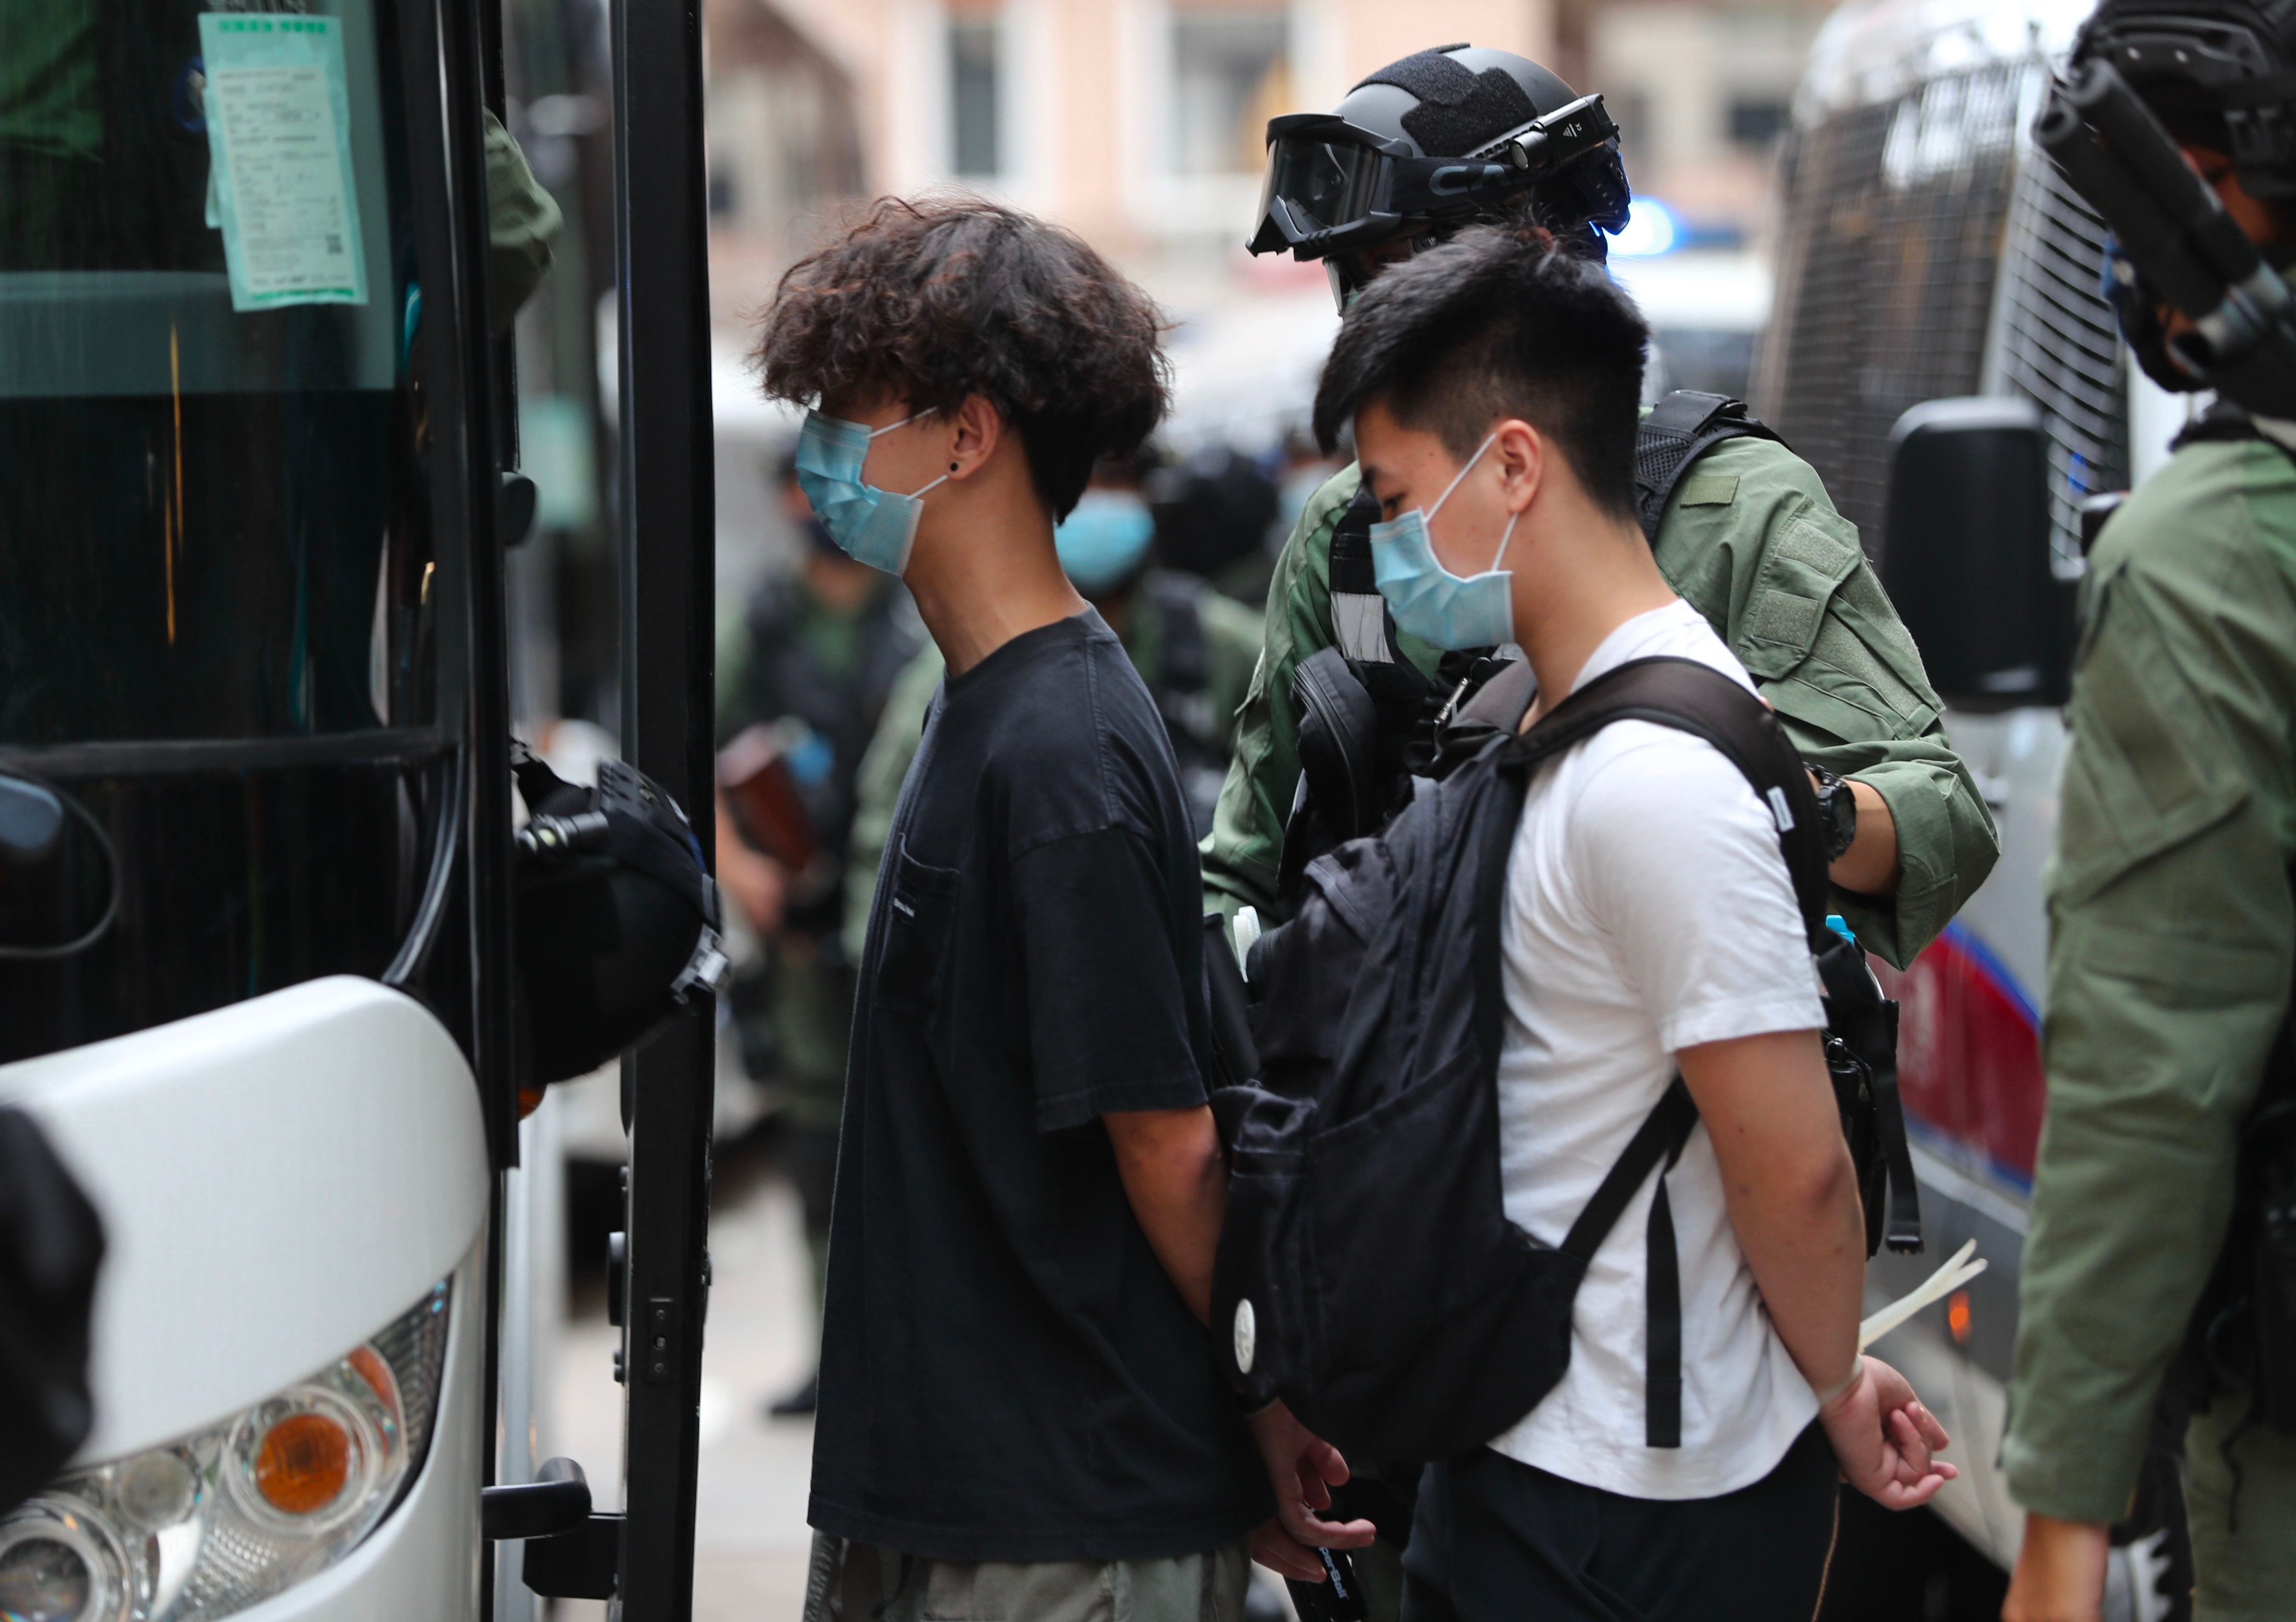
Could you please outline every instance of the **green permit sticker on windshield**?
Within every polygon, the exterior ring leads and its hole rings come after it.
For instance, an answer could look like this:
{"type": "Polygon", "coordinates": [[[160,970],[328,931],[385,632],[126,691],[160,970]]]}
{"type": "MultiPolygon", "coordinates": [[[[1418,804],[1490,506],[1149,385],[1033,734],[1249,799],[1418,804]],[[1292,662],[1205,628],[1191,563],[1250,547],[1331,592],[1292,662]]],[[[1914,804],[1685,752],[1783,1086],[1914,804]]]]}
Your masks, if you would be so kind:
{"type": "Polygon", "coordinates": [[[223,231],[234,309],[242,311],[312,303],[366,304],[368,296],[350,141],[348,101],[340,24],[335,17],[277,13],[201,13],[199,21],[206,78],[205,112],[211,154],[212,222],[223,231]]]}

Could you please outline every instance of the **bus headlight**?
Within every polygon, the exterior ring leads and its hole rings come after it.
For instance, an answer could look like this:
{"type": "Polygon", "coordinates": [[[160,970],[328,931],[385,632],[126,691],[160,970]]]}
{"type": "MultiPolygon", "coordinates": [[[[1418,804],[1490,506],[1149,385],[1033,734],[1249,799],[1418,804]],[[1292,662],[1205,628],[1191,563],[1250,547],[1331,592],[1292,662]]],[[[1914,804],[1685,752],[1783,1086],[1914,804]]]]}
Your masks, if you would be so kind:
{"type": "Polygon", "coordinates": [[[403,1316],[329,1366],[219,1424],[166,1446],[69,1473],[0,1521],[0,1618],[24,1622],[201,1622],[238,1612],[337,1562],[388,1516],[422,1464],[436,1414],[447,1339],[448,1285],[443,1280],[403,1316]]]}

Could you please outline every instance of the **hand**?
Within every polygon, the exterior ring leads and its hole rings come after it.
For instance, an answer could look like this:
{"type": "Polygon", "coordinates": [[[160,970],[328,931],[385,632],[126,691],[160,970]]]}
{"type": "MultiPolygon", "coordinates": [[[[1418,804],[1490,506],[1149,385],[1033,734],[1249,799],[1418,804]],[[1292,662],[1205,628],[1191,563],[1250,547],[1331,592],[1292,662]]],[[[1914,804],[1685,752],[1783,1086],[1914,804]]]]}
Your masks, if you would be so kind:
{"type": "Polygon", "coordinates": [[[2103,1595],[2109,1544],[2107,1527],[2101,1523],[2074,1522],[2029,1513],[2022,1544],[2002,1614],[2003,1622],[2098,1622],[2103,1595]]]}
{"type": "Polygon", "coordinates": [[[759,939],[770,941],[781,929],[788,888],[788,875],[780,863],[737,842],[720,842],[718,879],[721,890],[732,897],[759,939]]]}
{"type": "Polygon", "coordinates": [[[1931,1453],[1949,1445],[1946,1431],[1919,1401],[1907,1381],[1894,1368],[1868,1354],[1862,1358],[1856,1377],[1820,1411],[1820,1419],[1845,1481],[1886,1508],[1901,1511],[1923,1504],[1959,1472],[1954,1464],[1932,1460],[1931,1453]]]}
{"type": "Polygon", "coordinates": [[[1256,1529],[1251,1536],[1252,1559],[1286,1579],[1311,1583],[1327,1581],[1327,1575],[1319,1556],[1313,1548],[1301,1544],[1285,1531],[1280,1519],[1272,1519],[1256,1529]]]}
{"type": "MultiPolygon", "coordinates": [[[[1286,1575],[1296,1575],[1268,1554],[1285,1552],[1279,1548],[1263,1552],[1264,1535],[1275,1528],[1296,1545],[1352,1548],[1367,1545],[1377,1535],[1372,1521],[1362,1519],[1344,1523],[1322,1520],[1314,1511],[1331,1507],[1330,1487],[1349,1480],[1349,1470],[1337,1449],[1308,1431],[1280,1401],[1250,1420],[1250,1429],[1269,1473],[1277,1503],[1277,1518],[1254,1539],[1255,1557],[1286,1575]]],[[[1301,1580],[1323,1580],[1321,1560],[1308,1554],[1315,1572],[1301,1580]]]]}

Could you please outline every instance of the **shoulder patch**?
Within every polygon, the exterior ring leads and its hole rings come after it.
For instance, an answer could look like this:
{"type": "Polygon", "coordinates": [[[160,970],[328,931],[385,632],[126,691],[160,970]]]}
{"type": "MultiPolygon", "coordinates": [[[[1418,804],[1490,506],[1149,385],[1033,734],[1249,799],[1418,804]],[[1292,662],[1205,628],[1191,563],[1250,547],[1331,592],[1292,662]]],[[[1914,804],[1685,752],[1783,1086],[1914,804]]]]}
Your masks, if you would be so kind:
{"type": "Polygon", "coordinates": [[[1728,506],[1734,502],[1739,482],[1737,474],[1710,473],[1696,473],[1684,480],[1677,498],[1677,505],[1684,506],[1728,506]]]}

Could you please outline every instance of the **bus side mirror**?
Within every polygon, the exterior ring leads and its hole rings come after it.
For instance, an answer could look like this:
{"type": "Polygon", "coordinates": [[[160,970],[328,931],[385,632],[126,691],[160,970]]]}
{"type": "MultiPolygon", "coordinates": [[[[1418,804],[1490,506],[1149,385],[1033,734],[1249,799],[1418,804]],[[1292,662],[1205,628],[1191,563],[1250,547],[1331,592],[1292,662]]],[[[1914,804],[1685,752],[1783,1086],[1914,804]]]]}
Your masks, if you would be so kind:
{"type": "Polygon", "coordinates": [[[1892,429],[1890,473],[1881,572],[1883,585],[1921,653],[1931,684],[1948,705],[1972,712],[2066,702],[2074,633],[2074,583],[2058,579],[2053,567],[2047,436],[2038,407],[2020,398],[1972,397],[1929,401],[1906,410],[1892,429]]]}
{"type": "Polygon", "coordinates": [[[43,784],[0,770],[0,962],[60,960],[86,951],[103,936],[117,915],[122,876],[117,854],[101,825],[73,800],[43,784]]]}

